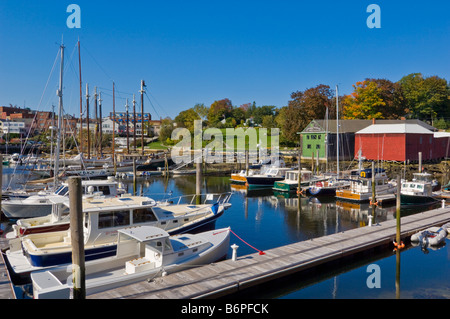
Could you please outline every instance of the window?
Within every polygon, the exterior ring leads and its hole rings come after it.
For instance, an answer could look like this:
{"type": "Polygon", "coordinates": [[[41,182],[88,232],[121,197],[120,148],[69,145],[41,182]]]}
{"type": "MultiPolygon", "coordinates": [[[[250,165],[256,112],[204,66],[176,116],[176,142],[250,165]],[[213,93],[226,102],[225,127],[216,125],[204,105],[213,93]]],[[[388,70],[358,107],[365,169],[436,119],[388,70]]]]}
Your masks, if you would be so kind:
{"type": "Polygon", "coordinates": [[[320,149],[320,144],[317,144],[316,147],[316,149],[320,149]]]}
{"type": "Polygon", "coordinates": [[[110,191],[110,187],[106,185],[107,186],[98,186],[98,191],[102,192],[104,196],[105,195],[109,195],[111,194],[110,191]]]}
{"type": "Polygon", "coordinates": [[[311,149],[311,144],[308,144],[307,147],[307,149],[311,149]]]}
{"type": "Polygon", "coordinates": [[[129,211],[118,211],[116,212],[99,213],[99,217],[98,226],[99,229],[106,228],[122,226],[126,226],[130,224],[130,216],[129,211]]]}
{"type": "Polygon", "coordinates": [[[146,208],[142,209],[135,209],[133,212],[133,223],[135,224],[139,223],[152,222],[157,221],[157,219],[154,214],[152,210],[149,208],[146,208]]]}

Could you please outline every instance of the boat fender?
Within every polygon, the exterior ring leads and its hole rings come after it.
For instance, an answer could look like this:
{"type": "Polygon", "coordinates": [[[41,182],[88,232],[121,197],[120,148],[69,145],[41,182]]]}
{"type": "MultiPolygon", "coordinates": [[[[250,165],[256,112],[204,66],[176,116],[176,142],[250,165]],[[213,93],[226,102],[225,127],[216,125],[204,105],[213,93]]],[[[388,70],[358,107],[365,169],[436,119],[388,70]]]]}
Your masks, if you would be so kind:
{"type": "Polygon", "coordinates": [[[395,245],[394,251],[398,250],[397,249],[399,250],[405,247],[405,245],[402,240],[399,245],[396,241],[393,241],[394,247],[395,245]]]}

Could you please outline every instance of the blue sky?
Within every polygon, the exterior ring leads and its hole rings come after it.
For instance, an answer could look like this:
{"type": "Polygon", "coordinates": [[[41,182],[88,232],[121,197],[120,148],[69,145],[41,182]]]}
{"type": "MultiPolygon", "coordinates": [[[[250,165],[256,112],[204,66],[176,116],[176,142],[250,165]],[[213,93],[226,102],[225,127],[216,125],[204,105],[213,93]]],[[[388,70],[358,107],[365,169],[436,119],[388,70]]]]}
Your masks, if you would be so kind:
{"type": "Polygon", "coordinates": [[[103,94],[103,115],[112,110],[112,82],[116,82],[116,111],[123,111],[126,98],[132,99],[133,92],[138,97],[141,79],[146,80],[148,93],[144,100],[145,111],[152,113],[153,118],[169,116],[173,118],[181,111],[202,103],[208,106],[217,99],[229,98],[235,106],[255,101],[257,105],[273,105],[280,107],[287,105],[292,92],[324,84],[334,87],[338,84],[342,95],[351,93],[353,83],[368,78],[386,78],[393,81],[413,72],[420,72],[427,76],[434,75],[450,79],[450,2],[446,0],[434,1],[373,0],[319,1],[233,1],[137,1],[87,1],[83,0],[51,1],[0,0],[0,105],[19,105],[41,110],[49,110],[58,103],[55,92],[58,85],[59,64],[51,71],[63,36],[65,47],[64,105],[66,113],[79,115],[79,92],[77,38],[81,41],[82,74],[83,86],[88,82],[91,93],[96,85],[103,94]],[[66,24],[68,4],[77,3],[81,9],[81,29],[69,29],[66,24]],[[369,29],[366,24],[368,4],[377,3],[381,9],[381,29],[369,29]],[[43,91],[51,73],[48,88],[43,91]]]}

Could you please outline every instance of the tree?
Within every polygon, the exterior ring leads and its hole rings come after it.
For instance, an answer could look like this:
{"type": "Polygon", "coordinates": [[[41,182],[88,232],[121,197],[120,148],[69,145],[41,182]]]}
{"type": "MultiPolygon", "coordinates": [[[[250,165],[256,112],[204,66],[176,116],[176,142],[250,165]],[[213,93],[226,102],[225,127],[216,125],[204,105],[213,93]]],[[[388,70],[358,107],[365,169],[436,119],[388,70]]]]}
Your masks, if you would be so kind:
{"type": "Polygon", "coordinates": [[[175,116],[174,122],[177,123],[177,127],[183,127],[187,128],[192,134],[194,131],[194,122],[195,120],[199,120],[201,119],[198,113],[192,108],[187,110],[186,110],[179,113],[179,114],[176,118],[175,116]]]}
{"type": "Polygon", "coordinates": [[[230,116],[233,109],[233,108],[232,104],[230,100],[226,98],[226,99],[219,100],[212,103],[209,109],[207,117],[210,126],[214,126],[224,119],[225,119],[230,116]]]}
{"type": "Polygon", "coordinates": [[[160,136],[160,141],[164,143],[165,142],[171,138],[172,132],[174,129],[173,121],[169,118],[164,118],[161,123],[160,136]]]}
{"type": "Polygon", "coordinates": [[[333,108],[333,92],[328,85],[321,84],[317,86],[306,90],[303,92],[299,91],[291,93],[291,99],[288,103],[288,107],[280,109],[280,114],[284,114],[284,120],[280,118],[281,115],[276,118],[277,123],[281,124],[282,136],[287,142],[295,143],[298,139],[297,132],[301,132],[313,119],[324,119],[327,109],[333,108]]]}
{"type": "Polygon", "coordinates": [[[202,120],[205,120],[208,114],[208,109],[203,103],[199,103],[195,105],[193,109],[198,115],[202,120]]]}
{"type": "Polygon", "coordinates": [[[384,118],[382,109],[386,106],[381,94],[382,90],[378,86],[376,82],[365,80],[366,81],[358,82],[352,86],[355,88],[353,93],[344,97],[343,102],[343,119],[375,119],[377,118],[382,119],[384,118]]]}
{"type": "Polygon", "coordinates": [[[407,108],[408,116],[413,118],[424,119],[433,119],[438,115],[441,117],[450,117],[450,90],[448,82],[444,79],[437,76],[432,76],[425,79],[421,73],[413,73],[403,77],[403,78],[398,81],[402,89],[405,99],[405,103],[407,108]]]}

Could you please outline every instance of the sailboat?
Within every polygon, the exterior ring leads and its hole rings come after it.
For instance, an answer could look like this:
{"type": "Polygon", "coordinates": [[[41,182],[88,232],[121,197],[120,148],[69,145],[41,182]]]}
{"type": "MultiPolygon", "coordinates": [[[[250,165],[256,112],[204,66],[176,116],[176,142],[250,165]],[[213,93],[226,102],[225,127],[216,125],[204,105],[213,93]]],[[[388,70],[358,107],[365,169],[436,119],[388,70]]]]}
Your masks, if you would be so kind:
{"type": "MultiPolygon", "coordinates": [[[[318,196],[332,196],[336,195],[336,190],[348,188],[350,186],[350,182],[344,179],[340,179],[339,160],[340,155],[339,142],[339,105],[338,86],[336,86],[336,129],[337,133],[336,140],[337,166],[337,174],[326,173],[321,180],[312,180],[307,190],[307,195],[318,196]]],[[[328,164],[328,107],[326,113],[326,134],[325,141],[326,145],[325,149],[327,154],[326,159],[328,164]]]]}

